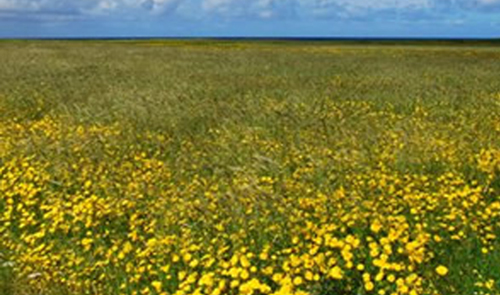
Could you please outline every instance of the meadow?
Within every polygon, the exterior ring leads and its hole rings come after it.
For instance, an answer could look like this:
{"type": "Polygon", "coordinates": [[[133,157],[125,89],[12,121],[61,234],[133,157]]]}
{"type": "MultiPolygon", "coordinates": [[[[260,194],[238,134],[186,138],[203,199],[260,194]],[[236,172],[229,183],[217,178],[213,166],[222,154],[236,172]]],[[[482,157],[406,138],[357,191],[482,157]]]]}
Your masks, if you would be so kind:
{"type": "Polygon", "coordinates": [[[224,295],[329,295],[400,295],[473,295],[500,294],[500,46],[475,44],[365,44],[330,42],[293,42],[120,40],[114,41],[0,41],[0,294],[5,295],[224,295]]]}

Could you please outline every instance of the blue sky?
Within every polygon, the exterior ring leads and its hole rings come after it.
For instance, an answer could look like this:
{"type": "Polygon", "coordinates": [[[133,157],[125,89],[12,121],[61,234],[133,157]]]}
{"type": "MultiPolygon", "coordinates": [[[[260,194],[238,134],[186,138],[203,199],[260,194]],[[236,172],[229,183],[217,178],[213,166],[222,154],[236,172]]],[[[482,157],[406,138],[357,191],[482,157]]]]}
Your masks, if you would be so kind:
{"type": "Polygon", "coordinates": [[[500,37],[500,0],[41,0],[0,0],[0,38],[11,37],[73,37],[182,36],[309,36],[344,37],[500,37]]]}

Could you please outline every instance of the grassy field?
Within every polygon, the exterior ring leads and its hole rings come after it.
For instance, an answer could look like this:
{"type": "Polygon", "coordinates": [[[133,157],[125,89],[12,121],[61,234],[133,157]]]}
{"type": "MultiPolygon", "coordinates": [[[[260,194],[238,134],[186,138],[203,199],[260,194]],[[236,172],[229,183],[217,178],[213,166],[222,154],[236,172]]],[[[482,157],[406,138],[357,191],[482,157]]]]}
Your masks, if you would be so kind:
{"type": "Polygon", "coordinates": [[[500,295],[500,47],[469,44],[349,44],[325,42],[148,41],[0,41],[0,295],[90,295],[243,294],[305,295],[350,294],[500,295]]]}

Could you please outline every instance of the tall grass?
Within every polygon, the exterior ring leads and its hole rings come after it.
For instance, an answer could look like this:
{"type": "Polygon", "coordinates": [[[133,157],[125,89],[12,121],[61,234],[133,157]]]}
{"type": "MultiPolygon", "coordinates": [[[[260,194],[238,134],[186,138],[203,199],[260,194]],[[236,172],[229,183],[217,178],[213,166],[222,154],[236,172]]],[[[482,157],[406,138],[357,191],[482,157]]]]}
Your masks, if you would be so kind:
{"type": "Polygon", "coordinates": [[[500,49],[493,46],[386,45],[374,44],[183,41],[29,41],[0,43],[0,224],[0,294],[148,294],[195,293],[251,294],[281,292],[288,294],[386,294],[498,294],[500,256],[498,246],[500,202],[500,49]],[[381,247],[392,238],[388,254],[392,263],[401,263],[402,270],[380,267],[370,245],[375,241],[381,247]],[[339,262],[324,266],[316,260],[310,269],[306,267],[311,252],[336,258],[339,262]],[[244,278],[245,263],[232,263],[245,255],[257,269],[244,278]],[[325,235],[341,240],[340,249],[328,250],[325,235]],[[218,289],[200,282],[210,278],[227,284],[218,289]],[[226,272],[227,262],[239,273],[238,282],[226,272]],[[450,271],[442,276],[436,273],[438,265],[450,271]],[[264,253],[276,258],[256,260],[264,253]],[[307,279],[310,271],[319,278],[307,279]],[[397,280],[388,279],[393,270],[397,280]],[[336,267],[344,274],[339,280],[336,267]]]}

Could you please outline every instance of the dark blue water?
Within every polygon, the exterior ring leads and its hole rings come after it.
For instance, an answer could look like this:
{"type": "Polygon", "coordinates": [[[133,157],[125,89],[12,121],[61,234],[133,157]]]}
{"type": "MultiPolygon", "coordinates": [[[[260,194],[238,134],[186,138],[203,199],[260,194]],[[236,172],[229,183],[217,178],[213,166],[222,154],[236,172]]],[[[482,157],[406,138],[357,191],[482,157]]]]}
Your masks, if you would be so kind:
{"type": "MultiPolygon", "coordinates": [[[[423,44],[427,43],[432,44],[457,44],[478,45],[500,45],[500,38],[408,38],[404,37],[398,38],[392,38],[382,37],[378,38],[348,37],[265,37],[137,37],[131,36],[129,37],[70,37],[60,38],[56,37],[52,38],[28,38],[22,39],[12,38],[12,40],[59,40],[92,41],[90,40],[103,41],[114,41],[167,40],[220,41],[228,42],[233,41],[241,41],[256,42],[260,41],[273,42],[296,42],[339,43],[351,43],[355,44],[359,43],[364,44],[368,43],[387,44],[416,43],[423,44]]],[[[2,40],[9,40],[9,38],[2,40]]]]}

